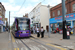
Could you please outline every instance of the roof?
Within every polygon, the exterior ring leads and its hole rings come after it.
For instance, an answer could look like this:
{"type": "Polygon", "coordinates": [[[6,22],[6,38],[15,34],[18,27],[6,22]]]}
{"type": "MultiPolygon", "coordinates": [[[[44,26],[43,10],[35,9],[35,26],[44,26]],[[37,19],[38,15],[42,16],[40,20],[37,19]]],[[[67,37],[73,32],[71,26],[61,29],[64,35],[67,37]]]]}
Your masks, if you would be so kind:
{"type": "Polygon", "coordinates": [[[14,17],[18,19],[23,18],[28,19],[30,18],[24,17],[14,17]]]}

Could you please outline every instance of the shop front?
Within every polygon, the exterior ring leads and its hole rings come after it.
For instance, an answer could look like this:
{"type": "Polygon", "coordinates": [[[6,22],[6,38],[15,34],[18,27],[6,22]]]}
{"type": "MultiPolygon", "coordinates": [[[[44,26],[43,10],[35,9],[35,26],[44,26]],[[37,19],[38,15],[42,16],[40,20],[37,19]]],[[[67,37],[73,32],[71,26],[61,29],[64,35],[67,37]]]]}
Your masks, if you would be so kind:
{"type": "Polygon", "coordinates": [[[3,32],[3,26],[4,22],[0,20],[0,32],[3,32]]]}
{"type": "MultiPolygon", "coordinates": [[[[51,31],[55,30],[58,26],[59,29],[62,29],[63,24],[62,21],[62,16],[58,16],[60,17],[51,18],[49,21],[51,26],[51,31]]],[[[72,14],[67,14],[66,17],[66,25],[69,27],[74,28],[75,24],[75,13],[70,13],[72,14]]]]}

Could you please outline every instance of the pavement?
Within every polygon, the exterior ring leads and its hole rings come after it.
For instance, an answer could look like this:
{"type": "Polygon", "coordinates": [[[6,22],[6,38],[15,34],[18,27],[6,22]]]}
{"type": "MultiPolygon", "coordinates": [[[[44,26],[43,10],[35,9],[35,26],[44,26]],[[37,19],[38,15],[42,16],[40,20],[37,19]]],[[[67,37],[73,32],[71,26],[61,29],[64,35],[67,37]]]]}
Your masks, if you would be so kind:
{"type": "MultiPolygon", "coordinates": [[[[45,33],[44,36],[44,38],[39,37],[39,39],[37,36],[37,34],[31,34],[33,37],[38,39],[44,42],[47,44],[47,42],[49,46],[49,44],[53,44],[51,46],[55,45],[53,46],[59,46],[63,48],[67,48],[71,50],[75,50],[75,35],[71,35],[70,38],[71,39],[62,39],[62,34],[57,34],[59,33],[53,34],[50,33],[50,37],[48,37],[48,33],[45,33]]],[[[12,46],[11,41],[9,37],[12,37],[8,35],[10,34],[7,32],[2,32],[4,33],[0,33],[0,50],[11,50],[12,46]]]]}
{"type": "Polygon", "coordinates": [[[2,32],[4,33],[0,33],[0,50],[8,50],[8,49],[9,37],[8,32],[2,32]]]}
{"type": "Polygon", "coordinates": [[[54,34],[50,33],[50,38],[48,33],[44,33],[44,38],[39,37],[39,39],[37,36],[37,34],[31,34],[31,36],[32,36],[44,42],[49,43],[53,45],[59,46],[65,48],[67,48],[71,50],[75,50],[75,35],[70,35],[70,39],[63,39],[63,35],[62,37],[63,34],[57,34],[59,33],[54,34]]]}

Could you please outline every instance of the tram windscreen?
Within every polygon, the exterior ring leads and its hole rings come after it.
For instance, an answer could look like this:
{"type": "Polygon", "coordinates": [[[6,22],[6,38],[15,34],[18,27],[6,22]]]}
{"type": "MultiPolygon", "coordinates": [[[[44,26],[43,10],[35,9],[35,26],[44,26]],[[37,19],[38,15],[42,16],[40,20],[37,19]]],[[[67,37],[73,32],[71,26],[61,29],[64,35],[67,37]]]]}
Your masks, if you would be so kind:
{"type": "Polygon", "coordinates": [[[21,30],[29,30],[30,28],[29,29],[30,20],[28,19],[18,19],[18,29],[21,30]]]}

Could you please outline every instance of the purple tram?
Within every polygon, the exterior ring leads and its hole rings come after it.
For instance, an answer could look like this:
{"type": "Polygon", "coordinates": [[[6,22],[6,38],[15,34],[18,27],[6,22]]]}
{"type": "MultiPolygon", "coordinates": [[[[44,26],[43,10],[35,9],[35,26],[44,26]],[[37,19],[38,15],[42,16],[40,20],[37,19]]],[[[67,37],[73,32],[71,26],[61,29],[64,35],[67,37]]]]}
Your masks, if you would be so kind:
{"type": "Polygon", "coordinates": [[[31,35],[30,30],[30,19],[25,17],[19,17],[15,18],[15,19],[14,23],[12,27],[12,32],[15,37],[30,37],[30,33],[31,35]]]}

